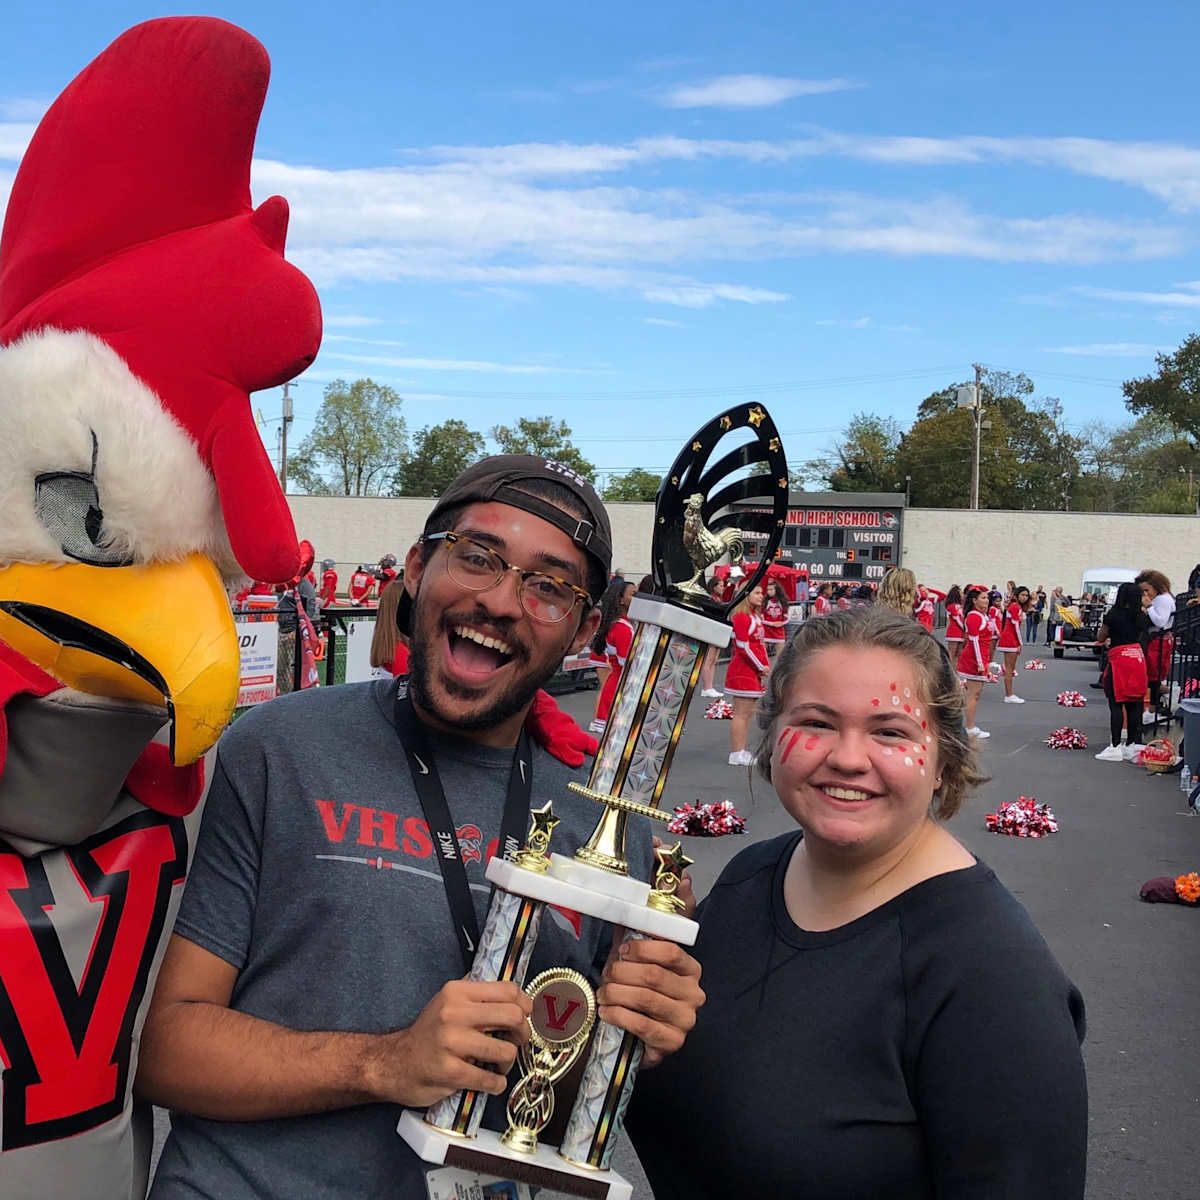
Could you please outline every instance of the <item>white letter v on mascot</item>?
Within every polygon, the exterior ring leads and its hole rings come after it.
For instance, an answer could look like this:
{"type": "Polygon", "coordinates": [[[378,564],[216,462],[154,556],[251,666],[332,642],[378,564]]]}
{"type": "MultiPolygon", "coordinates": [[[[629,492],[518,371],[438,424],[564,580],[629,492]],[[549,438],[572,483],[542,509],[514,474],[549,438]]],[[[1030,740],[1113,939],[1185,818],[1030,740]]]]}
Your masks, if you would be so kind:
{"type": "Polygon", "coordinates": [[[266,52],[250,35],[220,20],[191,18],[150,21],[123,34],[71,83],[41,121],[14,181],[0,248],[0,1064],[0,1198],[120,1199],[143,1196],[149,1144],[135,1133],[131,1095],[142,1023],[190,861],[207,786],[206,757],[232,713],[239,682],[239,649],[224,585],[243,576],[287,582],[297,571],[297,542],[289,512],[253,422],[247,393],[281,384],[311,363],[320,342],[320,310],[312,284],[283,258],[288,206],[276,196],[254,210],[249,187],[252,148],[270,71],[266,52]]]}

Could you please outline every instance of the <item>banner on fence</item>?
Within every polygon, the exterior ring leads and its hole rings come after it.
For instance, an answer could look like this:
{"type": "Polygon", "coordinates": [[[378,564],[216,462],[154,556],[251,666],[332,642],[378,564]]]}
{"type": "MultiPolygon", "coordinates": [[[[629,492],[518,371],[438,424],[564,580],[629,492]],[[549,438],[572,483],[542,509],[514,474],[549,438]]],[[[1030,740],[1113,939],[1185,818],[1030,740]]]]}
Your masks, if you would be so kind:
{"type": "Polygon", "coordinates": [[[372,667],[370,663],[370,649],[375,627],[375,618],[368,619],[349,619],[345,621],[346,651],[346,664],[345,683],[358,682],[370,680],[388,674],[384,669],[372,667]]]}
{"type": "Polygon", "coordinates": [[[277,613],[273,612],[235,614],[240,654],[240,683],[237,704],[239,708],[255,705],[274,698],[277,694],[278,626],[277,613]]]}

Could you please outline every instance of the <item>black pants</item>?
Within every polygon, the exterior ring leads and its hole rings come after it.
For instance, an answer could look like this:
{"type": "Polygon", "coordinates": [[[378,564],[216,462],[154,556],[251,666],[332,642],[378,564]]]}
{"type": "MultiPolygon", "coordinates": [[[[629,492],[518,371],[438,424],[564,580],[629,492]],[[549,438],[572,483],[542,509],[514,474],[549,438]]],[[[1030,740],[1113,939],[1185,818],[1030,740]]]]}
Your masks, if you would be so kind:
{"type": "Polygon", "coordinates": [[[1104,678],[1104,691],[1109,703],[1110,727],[1110,741],[1113,746],[1119,746],[1123,720],[1126,724],[1128,732],[1127,740],[1130,745],[1140,744],[1141,740],[1143,704],[1141,700],[1118,702],[1115,698],[1112,676],[1110,672],[1104,678]]]}

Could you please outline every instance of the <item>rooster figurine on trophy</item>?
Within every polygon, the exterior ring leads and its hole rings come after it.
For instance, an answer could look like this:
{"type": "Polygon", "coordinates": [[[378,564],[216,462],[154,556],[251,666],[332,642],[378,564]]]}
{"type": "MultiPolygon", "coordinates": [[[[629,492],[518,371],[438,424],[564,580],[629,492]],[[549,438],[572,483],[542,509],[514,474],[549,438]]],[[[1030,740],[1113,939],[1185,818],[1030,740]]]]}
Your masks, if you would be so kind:
{"type": "MultiPolygon", "coordinates": [[[[469,979],[513,981],[523,986],[545,904],[557,905],[612,923],[622,938],[656,937],[691,946],[698,930],[674,892],[688,861],[678,845],[660,848],[654,884],[631,877],[624,849],[629,819],[669,820],[660,803],[706,649],[730,642],[726,614],[760,582],[782,539],[790,493],[786,459],[774,423],[760,404],[729,408],[698,431],[677,458],[659,488],[654,519],[653,572],[661,597],[636,596],[628,612],[637,629],[587,785],[572,783],[568,788],[604,807],[589,841],[571,859],[548,851],[556,819],[549,804],[533,812],[527,845],[514,860],[493,857],[486,872],[495,889],[469,979]],[[746,568],[741,586],[724,605],[713,601],[705,587],[706,572],[723,559],[746,568]],[[756,560],[745,560],[745,543],[752,536],[760,550],[756,560]]],[[[508,1130],[501,1135],[480,1128],[486,1095],[459,1091],[420,1113],[403,1112],[397,1130],[421,1158],[506,1178],[516,1178],[573,1195],[623,1200],[632,1194],[628,1182],[608,1168],[642,1057],[642,1043],[633,1035],[597,1019],[591,983],[576,971],[558,968],[544,971],[525,988],[534,1002],[529,1041],[518,1061],[519,1076],[507,1096],[508,1130]],[[554,1085],[585,1052],[588,1057],[561,1142],[556,1150],[537,1141],[555,1111],[554,1085]]]]}

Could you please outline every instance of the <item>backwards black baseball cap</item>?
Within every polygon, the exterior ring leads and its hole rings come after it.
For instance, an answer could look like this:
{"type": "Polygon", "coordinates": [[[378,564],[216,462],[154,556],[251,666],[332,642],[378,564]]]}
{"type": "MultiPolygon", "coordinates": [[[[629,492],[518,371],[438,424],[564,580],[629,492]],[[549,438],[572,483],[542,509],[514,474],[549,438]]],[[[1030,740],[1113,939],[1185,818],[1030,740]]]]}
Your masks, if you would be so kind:
{"type": "MultiPolygon", "coordinates": [[[[600,568],[601,578],[607,581],[611,572],[612,538],[608,514],[594,486],[573,469],[552,459],[533,455],[499,455],[486,458],[468,468],[454,480],[438,499],[425,522],[423,535],[443,531],[445,515],[450,509],[473,503],[494,502],[506,504],[541,518],[562,531],[600,568]],[[550,482],[572,494],[586,515],[578,517],[539,493],[538,483],[550,482]]],[[[405,590],[400,600],[396,621],[402,633],[410,634],[411,598],[405,590]]]]}

